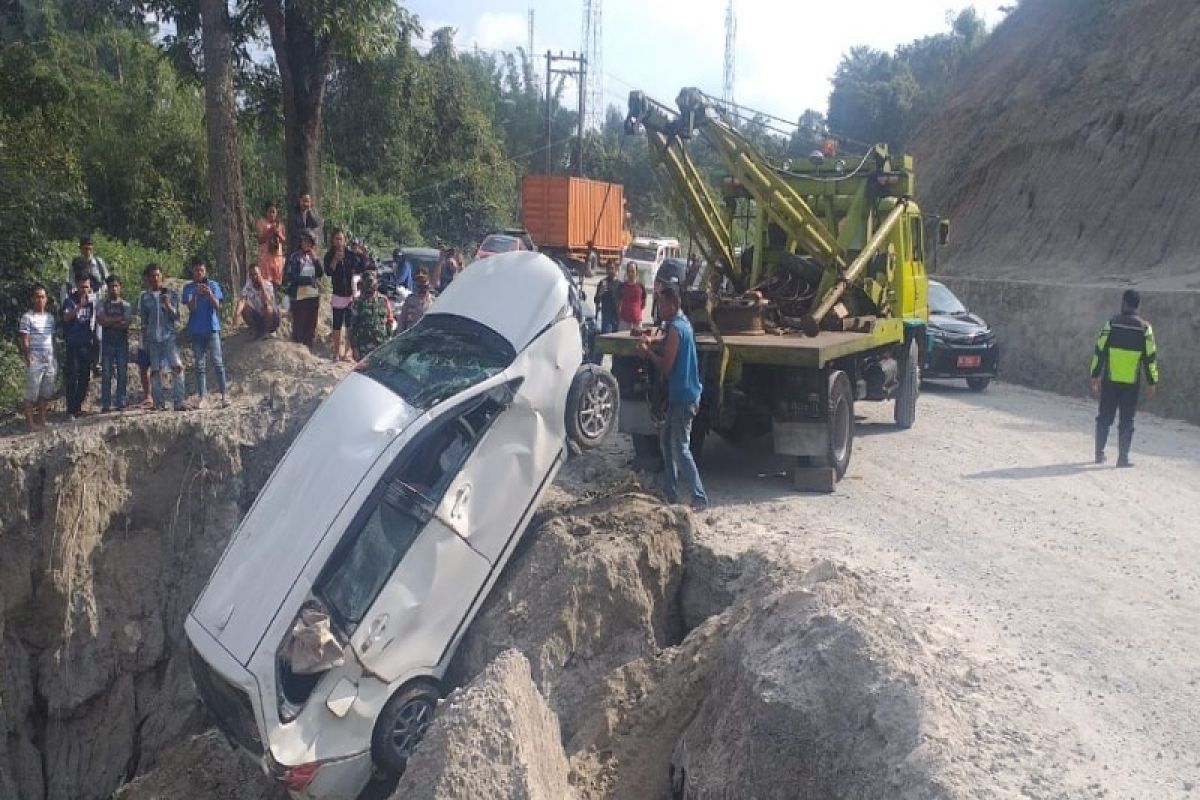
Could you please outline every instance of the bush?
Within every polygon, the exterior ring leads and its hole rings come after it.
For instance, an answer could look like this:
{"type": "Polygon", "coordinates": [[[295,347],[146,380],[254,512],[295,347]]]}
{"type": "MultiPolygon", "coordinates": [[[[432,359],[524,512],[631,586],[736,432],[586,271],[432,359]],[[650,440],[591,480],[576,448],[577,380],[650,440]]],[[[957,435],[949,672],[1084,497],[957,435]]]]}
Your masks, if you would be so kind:
{"type": "MultiPolygon", "coordinates": [[[[136,296],[142,285],[141,272],[148,263],[155,262],[161,266],[165,275],[169,277],[186,277],[187,262],[193,253],[184,251],[171,253],[149,247],[137,242],[123,242],[102,234],[95,234],[93,238],[96,254],[105,262],[109,269],[120,277],[127,296],[136,296]]],[[[71,261],[79,252],[78,241],[56,241],[51,244],[53,266],[45,271],[46,279],[54,284],[50,288],[51,302],[57,302],[60,283],[65,280],[71,261]]]]}
{"type": "Polygon", "coordinates": [[[7,412],[19,409],[22,403],[25,374],[26,369],[17,345],[12,341],[6,338],[0,340],[0,423],[7,412]]]}

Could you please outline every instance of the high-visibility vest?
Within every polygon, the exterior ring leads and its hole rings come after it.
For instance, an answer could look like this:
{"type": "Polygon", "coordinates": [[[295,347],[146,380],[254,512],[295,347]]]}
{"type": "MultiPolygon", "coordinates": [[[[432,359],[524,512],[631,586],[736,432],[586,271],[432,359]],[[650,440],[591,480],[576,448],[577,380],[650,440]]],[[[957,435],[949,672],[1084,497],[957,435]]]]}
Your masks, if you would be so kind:
{"type": "Polygon", "coordinates": [[[1137,384],[1143,368],[1149,384],[1156,384],[1159,379],[1157,360],[1157,350],[1151,325],[1139,316],[1132,314],[1119,314],[1104,325],[1100,332],[1091,362],[1091,376],[1119,384],[1137,384]]]}

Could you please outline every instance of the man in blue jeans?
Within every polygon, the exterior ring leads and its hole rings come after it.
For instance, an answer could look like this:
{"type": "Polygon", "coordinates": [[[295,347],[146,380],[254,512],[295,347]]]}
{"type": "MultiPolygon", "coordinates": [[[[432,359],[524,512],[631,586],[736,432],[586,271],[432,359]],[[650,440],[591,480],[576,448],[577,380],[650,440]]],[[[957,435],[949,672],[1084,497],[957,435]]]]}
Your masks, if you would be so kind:
{"type": "Polygon", "coordinates": [[[197,256],[192,263],[192,282],[185,285],[182,295],[183,302],[190,310],[188,329],[192,342],[198,401],[203,404],[206,393],[207,356],[211,356],[223,407],[228,406],[226,374],[221,346],[219,309],[224,296],[220,283],[207,277],[206,262],[197,256]]]}
{"type": "Polygon", "coordinates": [[[160,410],[165,408],[162,372],[168,368],[173,374],[173,403],[176,411],[183,411],[185,395],[183,367],[177,348],[175,326],[180,317],[179,298],[175,292],[164,286],[162,271],[158,264],[150,263],[143,272],[146,288],[139,297],[138,307],[142,330],[142,343],[147,357],[154,407],[160,410]]]}
{"type": "Polygon", "coordinates": [[[99,308],[97,320],[104,332],[101,347],[102,382],[101,391],[102,412],[108,412],[113,409],[112,384],[114,376],[117,384],[115,406],[118,411],[125,409],[127,395],[128,359],[128,332],[133,318],[132,305],[122,298],[122,284],[116,273],[108,275],[106,282],[108,295],[99,308]]]}
{"type": "Polygon", "coordinates": [[[669,504],[678,502],[677,474],[681,471],[692,487],[692,509],[706,509],[709,503],[690,449],[691,427],[699,406],[702,390],[693,330],[689,321],[681,311],[679,290],[673,285],[666,285],[660,290],[658,298],[665,334],[656,341],[645,335],[638,346],[638,354],[651,361],[659,372],[667,377],[668,399],[666,422],[660,434],[660,442],[664,463],[664,494],[669,504]]]}

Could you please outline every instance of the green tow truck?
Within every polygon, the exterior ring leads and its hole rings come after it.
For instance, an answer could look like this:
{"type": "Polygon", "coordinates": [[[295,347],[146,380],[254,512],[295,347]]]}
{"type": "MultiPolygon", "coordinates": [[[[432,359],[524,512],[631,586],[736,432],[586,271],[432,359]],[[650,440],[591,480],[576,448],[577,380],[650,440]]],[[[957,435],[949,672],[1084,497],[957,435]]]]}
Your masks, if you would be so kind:
{"type": "MultiPolygon", "coordinates": [[[[796,458],[793,478],[797,489],[831,491],[849,467],[854,433],[854,404],[858,401],[894,401],[897,428],[914,425],[927,317],[926,220],[915,202],[912,158],[891,156],[883,144],[860,156],[838,156],[832,143],[810,156],[771,164],[727,119],[719,102],[695,89],[684,89],[677,99],[678,113],[636,91],[630,94],[626,134],[646,133],[659,170],[673,186],[671,195],[712,270],[684,289],[684,307],[695,328],[704,390],[691,440],[697,455],[710,430],[733,442],[771,435],[775,452],[796,458]],[[690,141],[701,136],[729,171],[718,192],[712,191],[689,154],[690,141]],[[738,222],[746,223],[748,246],[738,253],[731,233],[738,222]]],[[[637,338],[625,332],[598,337],[598,351],[611,355],[621,394],[620,429],[631,435],[639,458],[657,458],[657,433],[665,403],[663,383],[650,364],[636,356],[637,338]]],[[[945,243],[949,223],[937,220],[938,242],[945,243]]]]}

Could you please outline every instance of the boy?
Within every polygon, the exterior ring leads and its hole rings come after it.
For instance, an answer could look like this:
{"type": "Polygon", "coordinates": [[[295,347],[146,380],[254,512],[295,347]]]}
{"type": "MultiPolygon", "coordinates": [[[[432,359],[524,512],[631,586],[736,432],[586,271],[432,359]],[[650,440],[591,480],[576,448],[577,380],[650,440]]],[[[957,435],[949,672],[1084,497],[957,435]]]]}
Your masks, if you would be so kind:
{"type": "Polygon", "coordinates": [[[128,331],[132,321],[132,306],[121,297],[122,287],[119,277],[111,273],[107,279],[108,296],[99,309],[98,322],[104,331],[101,343],[101,360],[102,376],[101,395],[102,413],[108,413],[112,408],[111,384],[114,369],[116,373],[116,410],[121,411],[126,407],[128,368],[128,331]]]}
{"type": "Polygon", "coordinates": [[[77,289],[63,303],[63,324],[65,347],[66,402],[68,415],[73,422],[83,415],[82,407],[88,392],[93,361],[93,355],[96,351],[96,337],[95,330],[96,316],[90,276],[82,275],[77,278],[77,289]]]}
{"type": "Polygon", "coordinates": [[[46,289],[39,285],[32,292],[32,309],[23,314],[19,322],[19,341],[21,353],[27,369],[24,410],[28,429],[31,433],[38,429],[45,429],[47,422],[47,404],[53,393],[56,370],[53,343],[55,324],[54,316],[47,310],[48,298],[46,289]],[[35,426],[33,409],[36,402],[40,424],[35,426]]]}

